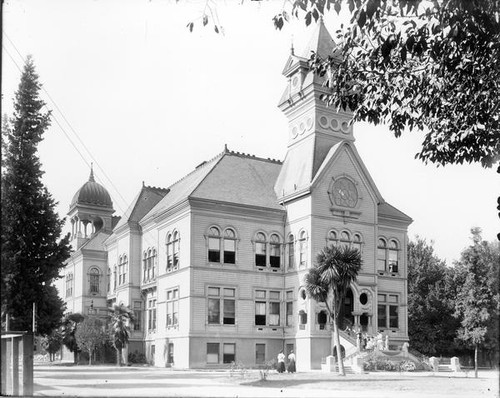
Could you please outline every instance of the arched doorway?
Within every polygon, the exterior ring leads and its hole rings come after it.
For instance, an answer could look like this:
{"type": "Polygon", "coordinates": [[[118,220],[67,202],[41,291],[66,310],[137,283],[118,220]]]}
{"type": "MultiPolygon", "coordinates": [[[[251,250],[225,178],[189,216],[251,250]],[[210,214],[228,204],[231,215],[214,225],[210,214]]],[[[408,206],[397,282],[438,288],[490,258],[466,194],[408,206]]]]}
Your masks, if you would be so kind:
{"type": "Polygon", "coordinates": [[[352,288],[348,288],[340,314],[339,325],[342,330],[344,330],[348,327],[352,328],[354,324],[354,315],[352,315],[354,308],[354,304],[353,293],[351,289],[352,288]]]}

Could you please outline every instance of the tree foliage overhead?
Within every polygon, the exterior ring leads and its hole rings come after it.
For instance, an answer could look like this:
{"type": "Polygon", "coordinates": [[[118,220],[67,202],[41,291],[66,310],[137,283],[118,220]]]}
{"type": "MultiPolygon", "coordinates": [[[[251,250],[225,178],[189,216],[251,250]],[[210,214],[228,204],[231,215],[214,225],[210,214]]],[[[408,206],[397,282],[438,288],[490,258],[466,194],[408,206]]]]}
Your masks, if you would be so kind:
{"type": "Polygon", "coordinates": [[[43,174],[37,152],[38,144],[43,140],[43,134],[50,124],[50,112],[42,111],[45,104],[39,96],[41,85],[32,60],[28,58],[24,66],[19,86],[14,98],[14,113],[9,123],[2,126],[2,166],[1,185],[2,225],[1,258],[2,267],[1,286],[2,319],[9,313],[11,330],[31,330],[32,317],[31,310],[33,301],[37,304],[38,312],[37,322],[39,334],[48,334],[57,327],[64,311],[64,304],[57,296],[55,288],[52,284],[70,253],[69,235],[60,240],[63,223],[59,218],[55,210],[55,202],[41,180],[43,174]]]}
{"type": "Polygon", "coordinates": [[[284,10],[273,19],[278,30],[290,16],[303,17],[307,25],[332,9],[338,13],[347,7],[351,14],[350,23],[336,32],[337,51],[324,60],[312,53],[311,64],[319,75],[324,75],[329,92],[322,97],[330,105],[339,109],[354,111],[354,120],[388,124],[397,137],[406,130],[420,129],[426,131],[421,151],[415,156],[423,161],[440,165],[479,161],[483,167],[490,167],[499,159],[500,149],[500,41],[499,0],[291,0],[291,10],[284,10]]]}

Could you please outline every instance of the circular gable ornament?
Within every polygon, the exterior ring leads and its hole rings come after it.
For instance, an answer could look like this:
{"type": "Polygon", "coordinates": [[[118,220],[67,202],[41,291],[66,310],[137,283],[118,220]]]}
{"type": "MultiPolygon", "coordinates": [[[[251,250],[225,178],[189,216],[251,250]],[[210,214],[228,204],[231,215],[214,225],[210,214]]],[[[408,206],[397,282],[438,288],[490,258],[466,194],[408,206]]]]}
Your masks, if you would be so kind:
{"type": "Polygon", "coordinates": [[[339,206],[349,207],[352,208],[356,206],[358,199],[358,192],[354,183],[347,178],[343,177],[334,181],[332,192],[330,194],[334,203],[339,206]]]}

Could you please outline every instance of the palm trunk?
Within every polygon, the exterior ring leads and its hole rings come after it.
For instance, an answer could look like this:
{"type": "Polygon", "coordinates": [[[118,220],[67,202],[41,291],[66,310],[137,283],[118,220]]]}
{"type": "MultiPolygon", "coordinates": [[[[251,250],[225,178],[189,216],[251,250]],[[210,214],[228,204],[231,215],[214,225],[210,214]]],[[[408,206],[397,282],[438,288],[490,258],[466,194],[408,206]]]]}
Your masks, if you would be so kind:
{"type": "Polygon", "coordinates": [[[89,363],[87,364],[92,365],[92,351],[89,351],[89,363]]]}
{"type": "Polygon", "coordinates": [[[478,376],[478,346],[476,343],[474,353],[474,364],[475,378],[479,377],[478,376]]]}
{"type": "Polygon", "coordinates": [[[76,365],[78,362],[77,354],[78,356],[77,350],[75,350],[73,351],[74,355],[74,364],[76,365]]]}
{"type": "Polygon", "coordinates": [[[121,349],[117,349],[117,366],[121,366],[122,362],[122,349],[120,348],[121,349]]]}
{"type": "Polygon", "coordinates": [[[338,324],[337,319],[336,317],[334,320],[334,339],[336,347],[337,357],[337,362],[340,376],[345,376],[345,371],[342,357],[341,353],[341,349],[338,324]]]}

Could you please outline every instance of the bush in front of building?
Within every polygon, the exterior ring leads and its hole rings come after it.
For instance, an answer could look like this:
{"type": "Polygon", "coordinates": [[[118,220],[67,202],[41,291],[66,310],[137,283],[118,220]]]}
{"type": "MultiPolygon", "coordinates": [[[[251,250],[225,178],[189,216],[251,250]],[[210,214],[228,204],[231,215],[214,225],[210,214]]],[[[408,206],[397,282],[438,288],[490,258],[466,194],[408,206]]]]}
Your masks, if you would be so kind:
{"type": "Polygon", "coordinates": [[[128,354],[128,363],[131,364],[145,364],[147,363],[147,359],[145,355],[144,354],[139,352],[137,350],[128,354]]]}

